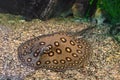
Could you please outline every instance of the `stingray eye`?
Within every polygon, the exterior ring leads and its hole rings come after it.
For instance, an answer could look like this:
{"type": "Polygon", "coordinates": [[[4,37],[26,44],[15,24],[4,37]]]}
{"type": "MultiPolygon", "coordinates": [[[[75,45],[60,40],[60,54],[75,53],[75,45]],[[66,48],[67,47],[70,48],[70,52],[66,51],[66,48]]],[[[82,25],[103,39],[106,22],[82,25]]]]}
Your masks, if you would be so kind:
{"type": "Polygon", "coordinates": [[[48,47],[43,47],[41,50],[42,53],[49,53],[50,52],[50,48],[48,47]]]}

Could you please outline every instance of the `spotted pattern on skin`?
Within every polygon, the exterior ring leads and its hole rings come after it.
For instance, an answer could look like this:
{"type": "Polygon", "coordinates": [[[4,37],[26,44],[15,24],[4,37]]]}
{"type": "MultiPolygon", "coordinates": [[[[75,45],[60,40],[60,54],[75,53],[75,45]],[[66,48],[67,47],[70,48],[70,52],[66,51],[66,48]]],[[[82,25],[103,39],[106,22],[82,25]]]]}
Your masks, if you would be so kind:
{"type": "Polygon", "coordinates": [[[40,42],[39,44],[41,45],[45,45],[45,42],[40,42]]]}
{"type": "Polygon", "coordinates": [[[73,47],[75,44],[75,42],[71,40],[70,39],[70,43],[73,47]]]}
{"type": "Polygon", "coordinates": [[[58,64],[58,62],[56,59],[54,60],[53,61],[54,64],[58,64]]]}
{"type": "Polygon", "coordinates": [[[56,49],[56,53],[61,54],[62,54],[62,50],[58,48],[56,49]]]}
{"type": "Polygon", "coordinates": [[[64,43],[67,41],[64,37],[61,37],[60,40],[64,43]]]}
{"type": "Polygon", "coordinates": [[[66,57],[66,60],[69,62],[73,60],[69,57],[66,57]]]}
{"type": "Polygon", "coordinates": [[[65,60],[61,59],[63,60],[60,60],[61,65],[62,64],[65,64],[65,60]]]}
{"type": "Polygon", "coordinates": [[[46,64],[50,64],[51,63],[48,59],[45,63],[46,64]]]}
{"type": "Polygon", "coordinates": [[[36,65],[40,65],[41,63],[42,62],[38,61],[37,60],[36,65]]]}
{"type": "Polygon", "coordinates": [[[54,56],[54,52],[50,51],[52,52],[49,52],[48,54],[50,57],[54,56]]]}
{"type": "Polygon", "coordinates": [[[76,53],[72,53],[73,58],[74,57],[78,57],[78,56],[76,53]]]}
{"type": "Polygon", "coordinates": [[[57,48],[59,46],[59,42],[57,41],[55,41],[54,44],[57,48]]]}
{"type": "Polygon", "coordinates": [[[76,37],[74,37],[70,34],[63,32],[58,32],[60,33],[56,33],[40,36],[39,36],[35,38],[29,40],[24,43],[21,44],[18,48],[18,57],[22,63],[28,65],[26,66],[30,66],[35,69],[43,68],[48,69],[55,71],[64,71],[70,69],[77,69],[84,65],[89,59],[92,53],[92,49],[90,45],[86,40],[81,38],[79,39],[76,37]]]}
{"type": "Polygon", "coordinates": [[[73,50],[69,47],[67,47],[65,48],[66,52],[71,53],[72,51],[73,50]]]}
{"type": "Polygon", "coordinates": [[[79,49],[80,48],[81,50],[82,46],[81,45],[77,45],[79,49]]]}
{"type": "Polygon", "coordinates": [[[82,54],[82,51],[80,50],[76,50],[77,53],[82,54]]]}
{"type": "Polygon", "coordinates": [[[32,60],[32,58],[27,58],[27,62],[31,62],[32,60]]]}

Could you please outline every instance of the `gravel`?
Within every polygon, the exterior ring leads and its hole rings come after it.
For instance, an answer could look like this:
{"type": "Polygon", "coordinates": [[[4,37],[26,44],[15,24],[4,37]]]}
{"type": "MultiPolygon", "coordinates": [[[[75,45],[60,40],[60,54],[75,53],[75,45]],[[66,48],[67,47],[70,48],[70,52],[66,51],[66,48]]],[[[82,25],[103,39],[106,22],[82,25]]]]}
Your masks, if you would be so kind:
{"type": "Polygon", "coordinates": [[[94,28],[87,30],[84,34],[80,35],[80,31],[88,27],[92,26],[94,25],[89,23],[85,23],[66,21],[58,21],[53,19],[53,20],[44,21],[34,20],[29,22],[21,21],[23,22],[18,22],[14,24],[10,24],[0,25],[0,80],[120,80],[120,48],[119,43],[112,38],[108,33],[109,29],[109,25],[105,24],[103,25],[95,26],[94,28]],[[78,37],[82,37],[81,36],[86,39],[90,42],[93,48],[93,54],[88,64],[83,68],[75,70],[68,70],[64,72],[54,72],[49,70],[41,69],[35,71],[35,70],[27,66],[24,66],[19,62],[17,54],[17,49],[20,44],[25,41],[40,35],[54,33],[52,32],[57,32],[59,31],[63,31],[76,32],[76,34],[78,37]]]}

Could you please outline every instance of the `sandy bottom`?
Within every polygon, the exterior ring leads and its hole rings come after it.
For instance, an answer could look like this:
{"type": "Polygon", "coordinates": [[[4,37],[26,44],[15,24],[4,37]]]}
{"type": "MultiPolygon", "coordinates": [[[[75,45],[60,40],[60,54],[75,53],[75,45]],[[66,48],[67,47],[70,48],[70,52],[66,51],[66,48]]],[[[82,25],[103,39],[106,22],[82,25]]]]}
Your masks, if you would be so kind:
{"type": "Polygon", "coordinates": [[[105,24],[106,25],[96,26],[95,28],[91,29],[84,33],[85,34],[80,35],[80,31],[90,26],[94,26],[93,25],[88,23],[84,23],[68,21],[61,21],[53,20],[45,21],[35,20],[28,22],[22,21],[22,20],[18,22],[11,22],[6,24],[4,23],[0,24],[0,80],[6,80],[4,79],[11,80],[120,80],[120,47],[118,43],[110,36],[108,35],[109,27],[109,26],[105,24]],[[41,69],[40,69],[36,71],[33,69],[32,69],[29,67],[21,65],[21,64],[18,59],[17,54],[17,49],[19,45],[25,41],[40,35],[53,33],[54,32],[59,32],[57,31],[62,31],[77,32],[77,34],[75,34],[79,37],[82,37],[88,40],[91,44],[93,48],[93,54],[88,64],[82,69],[72,70],[68,70],[63,73],[61,72],[54,72],[49,70],[41,69]]]}

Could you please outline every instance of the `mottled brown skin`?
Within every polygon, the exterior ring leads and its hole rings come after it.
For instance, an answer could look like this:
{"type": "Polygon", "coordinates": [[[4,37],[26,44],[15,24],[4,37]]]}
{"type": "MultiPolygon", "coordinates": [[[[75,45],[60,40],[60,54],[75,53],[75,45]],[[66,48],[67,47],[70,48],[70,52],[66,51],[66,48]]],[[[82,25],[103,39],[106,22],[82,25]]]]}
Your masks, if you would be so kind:
{"type": "Polygon", "coordinates": [[[49,69],[55,71],[64,71],[68,69],[77,69],[86,64],[86,60],[87,62],[89,58],[92,52],[92,51],[91,47],[87,41],[81,38],[82,39],[78,39],[67,33],[63,32],[58,32],[60,33],[55,33],[47,35],[40,36],[33,39],[27,41],[19,46],[18,51],[18,56],[19,58],[22,62],[23,63],[36,69],[42,68],[49,69]]]}

